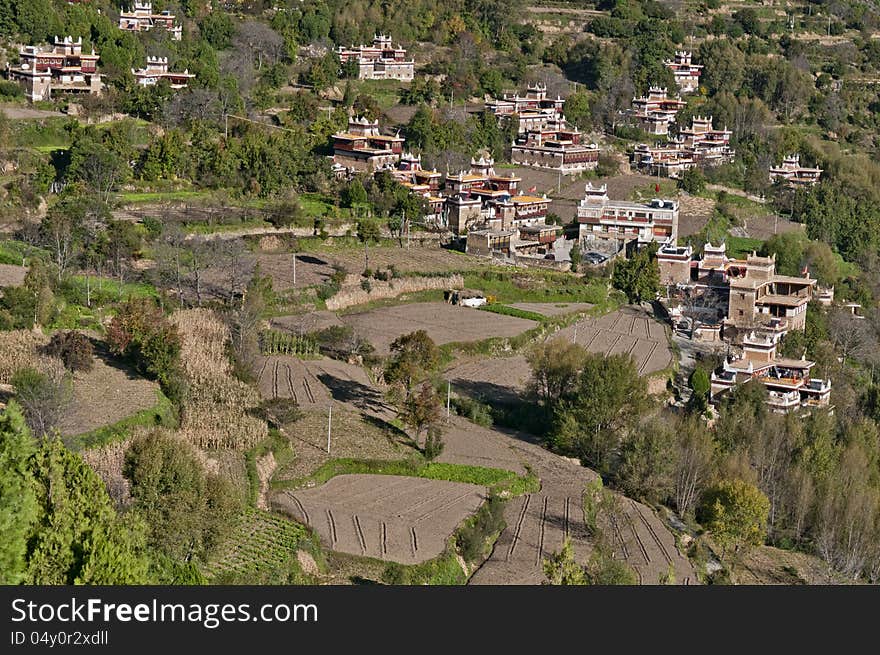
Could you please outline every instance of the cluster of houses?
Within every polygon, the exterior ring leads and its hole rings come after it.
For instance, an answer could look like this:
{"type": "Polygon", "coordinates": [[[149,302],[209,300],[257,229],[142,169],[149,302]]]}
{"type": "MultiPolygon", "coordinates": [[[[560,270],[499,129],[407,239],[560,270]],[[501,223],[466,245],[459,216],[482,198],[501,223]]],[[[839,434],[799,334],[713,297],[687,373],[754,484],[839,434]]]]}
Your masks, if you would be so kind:
{"type": "MultiPolygon", "coordinates": [[[[44,46],[25,46],[19,49],[19,64],[7,64],[6,75],[9,80],[19,83],[27,99],[32,102],[49,100],[53,93],[73,93],[100,94],[104,87],[102,76],[98,71],[99,56],[93,46],[88,53],[83,52],[82,36],[75,39],[71,36],[56,37],[52,43],[44,46]]],[[[172,39],[180,40],[182,36],[182,27],[175,24],[175,15],[166,10],[154,12],[150,1],[136,1],[131,9],[121,11],[118,25],[119,29],[132,32],[142,32],[160,26],[169,32],[172,39]]],[[[138,84],[148,87],[166,79],[173,90],[185,88],[195,76],[187,70],[176,72],[169,70],[167,57],[147,57],[146,67],[131,70],[138,84]]]]}
{"type": "Polygon", "coordinates": [[[567,122],[563,113],[564,100],[559,96],[555,98],[548,97],[546,85],[536,84],[528,86],[525,95],[514,94],[504,94],[501,99],[491,99],[486,102],[486,110],[502,121],[516,120],[518,133],[511,147],[511,160],[514,164],[556,171],[563,175],[576,174],[595,169],[598,164],[599,148],[595,143],[586,143],[583,134],[575,127],[567,122]]]}
{"type": "Polygon", "coordinates": [[[340,46],[335,50],[342,64],[350,62],[356,62],[358,69],[357,78],[370,80],[389,79],[404,81],[411,81],[414,77],[415,61],[411,58],[407,58],[407,51],[400,45],[394,45],[390,36],[384,35],[375,35],[371,45],[352,46],[348,48],[340,46]]]}
{"type": "Polygon", "coordinates": [[[777,411],[788,411],[801,407],[830,406],[831,380],[810,378],[814,361],[781,357],[777,351],[782,337],[791,330],[804,330],[807,306],[814,297],[826,303],[833,299],[833,289],[817,289],[817,282],[805,269],[800,277],[777,274],[775,257],[765,257],[752,253],[741,259],[728,257],[725,244],[706,244],[701,257],[697,257],[689,246],[677,246],[670,242],[661,247],[657,254],[661,283],[667,287],[665,303],[674,323],[688,328],[694,338],[709,341],[726,341],[734,347],[711,377],[711,393],[713,398],[744,382],[757,379],[768,388],[768,405],[777,411]]]}
{"type": "Polygon", "coordinates": [[[735,150],[729,145],[732,133],[728,128],[715,129],[713,125],[713,117],[693,116],[690,127],[680,128],[676,137],[664,143],[652,146],[644,143],[635,146],[632,156],[632,163],[638,169],[653,175],[677,178],[684,171],[697,166],[714,166],[733,161],[735,150]]]}

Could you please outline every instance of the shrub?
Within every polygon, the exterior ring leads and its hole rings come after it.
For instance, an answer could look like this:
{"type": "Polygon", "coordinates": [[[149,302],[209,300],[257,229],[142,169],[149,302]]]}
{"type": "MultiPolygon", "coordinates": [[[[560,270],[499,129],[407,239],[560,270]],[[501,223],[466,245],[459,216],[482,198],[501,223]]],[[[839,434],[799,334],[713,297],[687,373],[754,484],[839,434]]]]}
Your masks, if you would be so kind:
{"type": "Polygon", "coordinates": [[[63,362],[66,369],[72,372],[89,371],[93,368],[94,348],[92,343],[83,333],[76,331],[65,332],[60,331],[55,333],[45,348],[46,354],[60,358],[63,362]]]}
{"type": "Polygon", "coordinates": [[[487,502],[483,504],[473,518],[460,528],[456,536],[456,544],[462,557],[468,562],[474,562],[482,560],[488,541],[505,527],[505,523],[503,515],[504,507],[504,501],[496,496],[490,496],[487,502]]]}
{"type": "Polygon", "coordinates": [[[423,449],[423,453],[426,459],[429,461],[436,459],[443,451],[445,445],[442,439],[442,435],[440,430],[433,425],[427,432],[426,441],[423,449]]]}

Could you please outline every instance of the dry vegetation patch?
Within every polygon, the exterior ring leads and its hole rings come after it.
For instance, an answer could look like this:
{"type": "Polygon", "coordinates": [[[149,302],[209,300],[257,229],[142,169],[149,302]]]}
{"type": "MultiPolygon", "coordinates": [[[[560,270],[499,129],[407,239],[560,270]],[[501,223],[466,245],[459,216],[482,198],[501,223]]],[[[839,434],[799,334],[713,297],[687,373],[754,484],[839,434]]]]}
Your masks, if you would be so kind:
{"type": "Polygon", "coordinates": [[[231,364],[225,352],[230,337],[228,328],[212,311],[205,309],[190,309],[176,312],[171,319],[178,329],[182,339],[181,360],[186,383],[181,420],[181,433],[192,443],[201,448],[224,448],[247,450],[267,436],[266,423],[249,415],[248,411],[260,404],[259,394],[253,389],[232,376],[231,364]]]}
{"type": "Polygon", "coordinates": [[[12,331],[0,331],[0,384],[9,384],[14,374],[20,369],[30,367],[46,374],[53,379],[60,379],[64,374],[64,366],[60,359],[41,354],[39,350],[49,342],[49,337],[38,331],[16,330],[12,331]]]}

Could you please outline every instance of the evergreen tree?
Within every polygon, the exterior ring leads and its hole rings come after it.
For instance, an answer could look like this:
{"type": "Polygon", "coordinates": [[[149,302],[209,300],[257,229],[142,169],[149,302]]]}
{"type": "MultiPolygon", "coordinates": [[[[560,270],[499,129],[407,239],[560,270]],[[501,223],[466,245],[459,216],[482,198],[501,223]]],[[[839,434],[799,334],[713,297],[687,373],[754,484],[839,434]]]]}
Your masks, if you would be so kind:
{"type": "Polygon", "coordinates": [[[18,584],[25,575],[28,536],[37,517],[37,508],[32,475],[28,463],[35,446],[20,408],[13,400],[0,416],[0,532],[3,536],[0,540],[0,584],[18,584]]]}

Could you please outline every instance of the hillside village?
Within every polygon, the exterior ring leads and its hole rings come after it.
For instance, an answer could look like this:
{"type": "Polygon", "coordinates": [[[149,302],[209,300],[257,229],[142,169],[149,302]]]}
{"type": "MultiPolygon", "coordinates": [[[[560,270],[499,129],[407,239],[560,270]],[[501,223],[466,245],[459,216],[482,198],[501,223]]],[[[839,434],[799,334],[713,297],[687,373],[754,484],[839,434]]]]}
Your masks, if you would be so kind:
{"type": "Polygon", "coordinates": [[[2,546],[3,584],[876,584],[880,556],[880,214],[876,85],[880,78],[880,15],[865,3],[614,0],[596,2],[303,0],[269,3],[0,0],[0,442],[3,524],[15,526],[2,546]],[[59,483],[68,502],[51,502],[59,483]]]}

